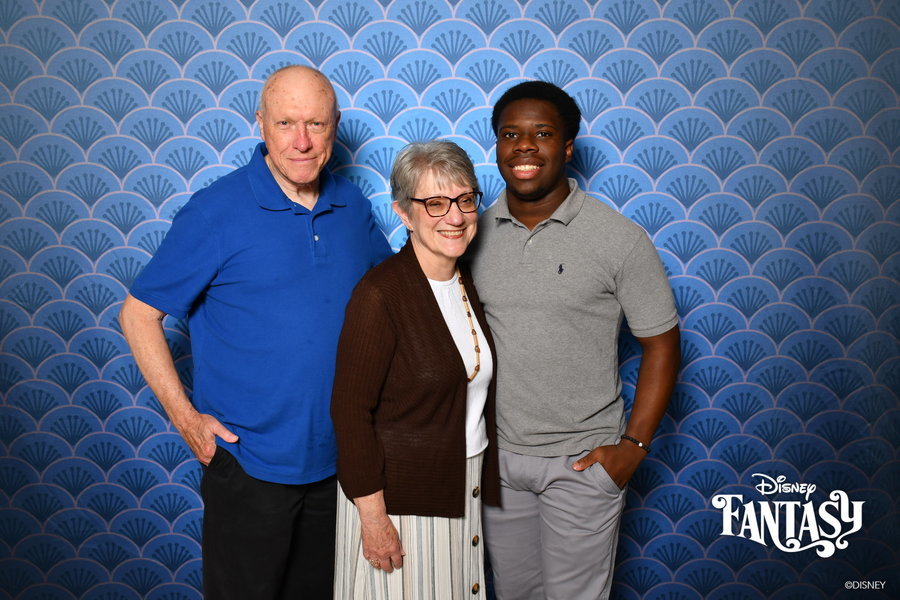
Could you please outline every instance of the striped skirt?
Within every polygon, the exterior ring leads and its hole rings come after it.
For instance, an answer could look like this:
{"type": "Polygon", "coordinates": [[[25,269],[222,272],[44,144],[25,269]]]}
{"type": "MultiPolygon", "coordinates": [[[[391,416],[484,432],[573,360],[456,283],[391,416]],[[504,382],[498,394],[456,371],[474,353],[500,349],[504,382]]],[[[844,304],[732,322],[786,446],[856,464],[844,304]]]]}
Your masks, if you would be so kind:
{"type": "Polygon", "coordinates": [[[462,518],[423,517],[412,515],[388,515],[398,531],[405,554],[402,567],[389,574],[380,569],[374,569],[363,556],[359,515],[355,505],[339,490],[338,495],[334,599],[339,600],[457,600],[464,598],[482,600],[486,597],[484,577],[484,562],[481,519],[481,496],[479,490],[483,453],[467,460],[466,476],[467,480],[465,514],[462,518]]]}

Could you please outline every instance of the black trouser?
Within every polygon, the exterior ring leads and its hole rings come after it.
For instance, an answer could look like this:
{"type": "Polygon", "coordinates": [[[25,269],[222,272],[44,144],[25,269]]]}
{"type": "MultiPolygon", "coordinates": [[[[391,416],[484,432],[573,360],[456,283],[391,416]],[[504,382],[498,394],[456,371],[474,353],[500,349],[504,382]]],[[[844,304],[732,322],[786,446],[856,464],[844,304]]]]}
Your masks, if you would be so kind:
{"type": "Polygon", "coordinates": [[[202,543],[204,590],[204,600],[264,600],[331,599],[333,586],[336,497],[336,480],[334,476],[311,484],[289,485],[266,482],[248,476],[231,454],[218,447],[215,455],[204,472],[201,484],[201,495],[205,506],[202,543]]]}

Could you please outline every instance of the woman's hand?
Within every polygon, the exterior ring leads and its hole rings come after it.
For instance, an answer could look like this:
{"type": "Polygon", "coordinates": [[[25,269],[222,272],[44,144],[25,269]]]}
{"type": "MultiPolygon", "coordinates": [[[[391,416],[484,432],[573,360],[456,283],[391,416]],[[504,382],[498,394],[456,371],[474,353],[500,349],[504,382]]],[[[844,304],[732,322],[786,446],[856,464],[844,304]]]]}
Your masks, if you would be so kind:
{"type": "Polygon", "coordinates": [[[383,491],[379,491],[368,496],[360,497],[353,499],[360,514],[362,537],[362,547],[363,555],[374,568],[380,568],[389,574],[396,568],[402,568],[404,552],[401,546],[399,535],[387,514],[383,497],[383,491]]]}

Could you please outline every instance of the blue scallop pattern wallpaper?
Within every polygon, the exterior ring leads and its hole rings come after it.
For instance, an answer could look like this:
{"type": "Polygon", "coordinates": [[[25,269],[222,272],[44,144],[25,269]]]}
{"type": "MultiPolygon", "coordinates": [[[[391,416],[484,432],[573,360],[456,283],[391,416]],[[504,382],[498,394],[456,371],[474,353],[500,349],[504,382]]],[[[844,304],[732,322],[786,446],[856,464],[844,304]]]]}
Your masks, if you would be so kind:
{"type": "MultiPolygon", "coordinates": [[[[672,281],[683,331],[683,369],[653,450],[630,485],[619,545],[613,597],[650,600],[900,598],[900,461],[900,351],[900,105],[900,1],[882,0],[1,0],[0,5],[0,380],[0,598],[193,600],[201,597],[199,468],[135,366],[115,318],[128,288],[163,239],[172,217],[194,192],[247,160],[258,134],[253,117],[262,80],[275,69],[294,62],[317,66],[335,82],[343,115],[332,166],[371,196],[377,220],[396,249],[406,234],[390,208],[387,178],[394,156],[407,141],[446,137],[461,144],[473,159],[489,204],[501,190],[489,120],[493,102],[511,83],[536,78],[553,81],[577,99],[584,116],[570,173],[582,186],[644,227],[653,238],[672,281]],[[797,510],[794,526],[822,543],[800,552],[759,523],[766,510],[785,527],[797,510]],[[862,524],[829,555],[828,541],[851,530],[852,502],[862,502],[862,524]],[[798,485],[771,495],[761,493],[779,475],[785,484],[813,484],[811,496],[798,485]],[[820,509],[810,514],[796,507],[808,501],[820,509]]],[[[166,319],[166,335],[185,385],[191,387],[191,346],[186,322],[166,319]]],[[[639,345],[625,338],[620,345],[625,396],[635,390],[639,345]]]]}

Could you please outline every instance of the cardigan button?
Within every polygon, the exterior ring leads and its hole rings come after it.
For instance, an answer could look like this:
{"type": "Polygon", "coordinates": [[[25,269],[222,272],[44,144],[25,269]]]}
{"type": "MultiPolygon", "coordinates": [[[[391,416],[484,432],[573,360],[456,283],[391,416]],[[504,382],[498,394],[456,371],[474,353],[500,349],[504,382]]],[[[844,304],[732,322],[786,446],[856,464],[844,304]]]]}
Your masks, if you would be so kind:
{"type": "Polygon", "coordinates": [[[472,545],[474,546],[478,546],[480,539],[478,535],[475,535],[472,540],[472,545]]]}
{"type": "Polygon", "coordinates": [[[473,595],[477,595],[479,593],[480,587],[478,583],[475,583],[472,587],[472,593],[473,595]]]}
{"type": "Polygon", "coordinates": [[[480,494],[480,488],[481,487],[477,486],[473,488],[472,494],[473,498],[477,498],[480,494]]]}

